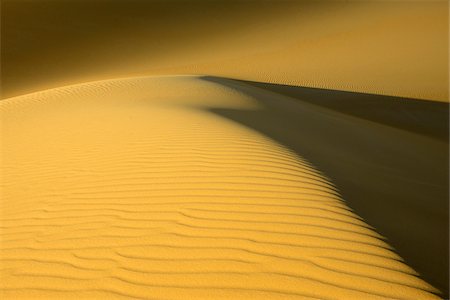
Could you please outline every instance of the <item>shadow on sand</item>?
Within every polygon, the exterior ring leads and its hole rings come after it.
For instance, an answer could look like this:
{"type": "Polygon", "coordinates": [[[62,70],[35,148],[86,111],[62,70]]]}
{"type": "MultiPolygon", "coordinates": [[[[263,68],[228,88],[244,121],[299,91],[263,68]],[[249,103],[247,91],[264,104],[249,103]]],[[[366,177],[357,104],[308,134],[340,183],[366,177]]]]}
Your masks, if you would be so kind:
{"type": "Polygon", "coordinates": [[[255,110],[209,109],[214,113],[249,127],[269,137],[294,151],[300,156],[310,161],[334,183],[349,206],[387,239],[389,244],[427,281],[442,291],[444,298],[448,298],[449,237],[448,168],[448,104],[393,97],[242,81],[215,77],[203,77],[208,81],[227,86],[255,98],[262,109],[255,110]]]}

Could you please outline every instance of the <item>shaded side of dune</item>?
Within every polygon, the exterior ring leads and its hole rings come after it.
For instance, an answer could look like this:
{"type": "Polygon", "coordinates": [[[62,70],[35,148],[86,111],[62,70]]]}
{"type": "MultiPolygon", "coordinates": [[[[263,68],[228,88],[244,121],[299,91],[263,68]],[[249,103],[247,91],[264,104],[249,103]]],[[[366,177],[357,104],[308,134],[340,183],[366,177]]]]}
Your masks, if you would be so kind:
{"type": "Polygon", "coordinates": [[[228,86],[256,98],[263,109],[251,110],[210,109],[215,113],[252,128],[288,147],[318,166],[336,185],[349,206],[385,237],[401,256],[427,281],[442,291],[446,299],[448,295],[449,205],[448,200],[448,105],[390,97],[259,83],[250,83],[214,77],[204,77],[209,81],[228,86]]]}
{"type": "Polygon", "coordinates": [[[448,141],[449,135],[449,103],[429,101],[391,96],[323,89],[293,86],[287,85],[255,82],[253,81],[240,81],[256,87],[265,89],[317,105],[350,115],[402,129],[448,141]]]}

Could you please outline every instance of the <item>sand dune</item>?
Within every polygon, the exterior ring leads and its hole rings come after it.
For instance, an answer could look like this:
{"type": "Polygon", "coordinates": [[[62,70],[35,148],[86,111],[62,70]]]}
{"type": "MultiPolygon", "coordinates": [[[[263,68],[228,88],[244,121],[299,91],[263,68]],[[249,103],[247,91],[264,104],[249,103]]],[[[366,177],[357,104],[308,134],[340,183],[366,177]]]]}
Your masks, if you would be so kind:
{"type": "Polygon", "coordinates": [[[105,1],[1,0],[1,14],[0,189],[0,299],[406,299],[435,299],[448,296],[449,146],[448,1],[303,1],[113,0],[105,1]]]}
{"type": "MultiPolygon", "coordinates": [[[[416,272],[403,261],[375,230],[349,208],[331,180],[309,161],[266,135],[229,117],[217,114],[222,110],[255,111],[264,109],[260,89],[247,85],[243,88],[236,83],[193,76],[168,76],[164,77],[142,77],[95,82],[53,89],[0,101],[3,146],[2,151],[1,277],[0,284],[2,298],[8,299],[138,298],[145,299],[231,299],[236,298],[287,299],[302,298],[325,299],[435,299],[437,290],[417,276],[416,272]]],[[[290,110],[293,104],[285,96],[270,94],[278,110],[290,110]]],[[[348,122],[353,119],[327,110],[313,108],[316,113],[348,122]]],[[[306,135],[299,135],[296,140],[314,148],[317,141],[306,135]]],[[[342,161],[342,153],[335,152],[336,163],[342,161]]],[[[308,104],[298,102],[299,107],[308,110],[308,104]]]]}

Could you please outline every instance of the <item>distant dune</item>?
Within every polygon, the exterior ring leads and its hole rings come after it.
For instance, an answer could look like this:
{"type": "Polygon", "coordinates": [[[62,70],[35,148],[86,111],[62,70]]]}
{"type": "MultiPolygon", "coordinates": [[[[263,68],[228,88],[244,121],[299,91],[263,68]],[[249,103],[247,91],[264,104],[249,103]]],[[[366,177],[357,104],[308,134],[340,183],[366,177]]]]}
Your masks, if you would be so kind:
{"type": "Polygon", "coordinates": [[[129,76],[164,74],[204,74],[255,81],[390,95],[448,102],[448,36],[448,1],[314,1],[215,1],[201,0],[179,1],[154,0],[150,1],[128,0],[95,1],[49,0],[30,1],[2,0],[2,32],[1,36],[2,94],[4,98],[69,84],[129,76]]]}
{"type": "MultiPolygon", "coordinates": [[[[255,96],[261,91],[255,87],[232,88],[226,80],[211,80],[195,76],[144,77],[96,82],[59,88],[5,100],[0,103],[3,141],[7,147],[2,148],[2,242],[0,246],[2,264],[0,285],[4,299],[71,299],[80,297],[214,299],[246,298],[279,299],[302,298],[327,299],[372,299],[381,298],[416,299],[435,299],[435,289],[417,276],[379,235],[346,205],[333,183],[304,158],[268,137],[213,112],[218,109],[252,111],[263,108],[255,96]]],[[[314,107],[318,115],[334,118],[343,116],[314,107]]],[[[275,101],[285,110],[290,101],[280,95],[275,101]]],[[[297,136],[300,142],[315,143],[306,136],[297,136]]],[[[309,110],[308,104],[297,103],[304,109],[309,110]]],[[[341,154],[336,153],[336,160],[342,160],[341,154]]]]}

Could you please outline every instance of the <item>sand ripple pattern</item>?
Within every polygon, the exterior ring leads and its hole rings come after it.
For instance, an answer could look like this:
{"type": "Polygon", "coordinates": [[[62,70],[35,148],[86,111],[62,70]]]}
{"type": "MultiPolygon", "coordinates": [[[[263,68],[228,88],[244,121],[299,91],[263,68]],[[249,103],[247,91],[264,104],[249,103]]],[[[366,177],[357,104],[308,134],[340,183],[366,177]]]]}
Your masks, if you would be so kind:
{"type": "Polygon", "coordinates": [[[417,277],[415,272],[402,261],[373,229],[347,207],[332,183],[309,163],[289,150],[256,132],[208,112],[209,107],[258,109],[255,100],[218,84],[204,81],[192,75],[103,81],[55,89],[1,101],[2,134],[1,197],[0,290],[2,299],[329,299],[434,299],[433,287],[417,277]]]}

